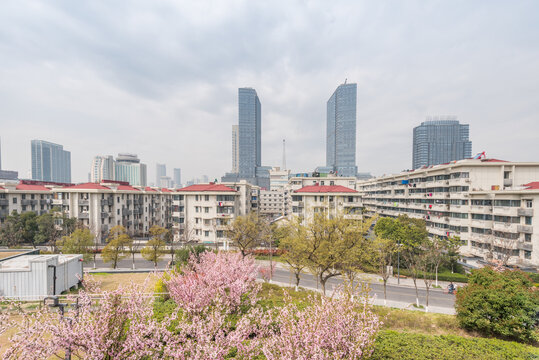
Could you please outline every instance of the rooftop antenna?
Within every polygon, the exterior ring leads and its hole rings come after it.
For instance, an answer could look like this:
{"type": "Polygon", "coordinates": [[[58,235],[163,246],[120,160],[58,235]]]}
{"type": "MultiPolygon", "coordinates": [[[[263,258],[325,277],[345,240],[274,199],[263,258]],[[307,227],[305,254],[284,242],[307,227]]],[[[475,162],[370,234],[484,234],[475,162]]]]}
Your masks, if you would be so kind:
{"type": "Polygon", "coordinates": [[[345,78],[345,80],[344,84],[348,83],[347,82],[347,78],[345,78]]]}
{"type": "Polygon", "coordinates": [[[282,168],[284,170],[286,170],[286,161],[285,144],[285,139],[283,139],[283,151],[282,168]]]}

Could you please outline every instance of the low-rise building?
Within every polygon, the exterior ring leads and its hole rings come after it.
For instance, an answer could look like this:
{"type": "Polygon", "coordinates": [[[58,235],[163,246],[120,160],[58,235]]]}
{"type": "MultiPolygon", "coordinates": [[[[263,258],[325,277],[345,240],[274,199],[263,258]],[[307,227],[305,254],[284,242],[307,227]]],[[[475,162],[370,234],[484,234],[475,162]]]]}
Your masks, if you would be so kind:
{"type": "Polygon", "coordinates": [[[345,218],[354,219],[362,219],[362,209],[360,195],[358,191],[339,185],[309,185],[293,191],[292,196],[292,216],[298,216],[303,219],[310,220],[317,214],[321,213],[328,216],[338,216],[342,214],[345,218]]]}
{"type": "Polygon", "coordinates": [[[463,255],[476,256],[483,258],[510,256],[509,263],[525,266],[539,267],[539,218],[536,214],[539,210],[539,187],[537,181],[539,177],[539,163],[523,163],[509,162],[493,159],[466,159],[373,179],[358,183],[357,187],[362,197],[362,205],[370,212],[393,217],[405,214],[411,217],[425,219],[429,233],[433,236],[459,236],[462,243],[460,251],[463,255]]]}

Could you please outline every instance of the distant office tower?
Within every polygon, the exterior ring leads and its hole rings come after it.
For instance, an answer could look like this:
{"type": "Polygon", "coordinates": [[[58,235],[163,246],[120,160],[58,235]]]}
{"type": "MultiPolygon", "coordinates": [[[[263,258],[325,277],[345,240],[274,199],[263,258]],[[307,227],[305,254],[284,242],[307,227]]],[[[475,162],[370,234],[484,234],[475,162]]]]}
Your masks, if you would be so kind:
{"type": "Polygon", "coordinates": [[[345,84],[339,85],[327,103],[326,166],[333,169],[338,175],[347,176],[356,176],[357,172],[356,159],[356,113],[357,91],[357,84],[345,84]]]}
{"type": "Polygon", "coordinates": [[[62,145],[56,144],[41,140],[32,140],[31,143],[32,169],[32,179],[36,180],[45,181],[67,183],[71,183],[71,161],[70,152],[64,150],[62,145]]]}
{"type": "Polygon", "coordinates": [[[240,177],[251,178],[255,178],[256,174],[256,167],[261,166],[261,104],[255,90],[251,88],[240,88],[238,93],[239,97],[239,163],[238,168],[240,177]]]}
{"type": "Polygon", "coordinates": [[[162,176],[160,179],[160,181],[156,186],[163,188],[172,188],[172,180],[170,177],[166,176],[162,176]]]}
{"type": "Polygon", "coordinates": [[[123,153],[125,154],[118,154],[116,159],[115,170],[115,180],[122,181],[128,181],[131,185],[140,186],[147,186],[147,170],[146,165],[141,163],[136,154],[129,154],[123,153]]]}
{"type": "Polygon", "coordinates": [[[456,116],[438,116],[436,117],[427,117],[427,121],[423,122],[413,130],[413,168],[416,169],[420,167],[445,163],[455,160],[459,160],[471,157],[472,149],[472,143],[469,139],[469,124],[459,124],[456,116]]]}
{"type": "Polygon", "coordinates": [[[239,126],[237,125],[233,125],[232,128],[232,173],[238,173],[239,171],[239,126]]]}
{"type": "Polygon", "coordinates": [[[181,187],[181,169],[179,168],[174,168],[173,171],[173,180],[175,184],[176,187],[181,187]]]}
{"type": "Polygon", "coordinates": [[[161,180],[161,178],[166,176],[166,165],[157,163],[156,166],[156,186],[160,186],[161,180]]]}
{"type": "Polygon", "coordinates": [[[95,156],[92,162],[92,166],[90,174],[90,181],[95,183],[99,183],[103,180],[115,180],[115,162],[112,155],[107,156],[95,156]]]}

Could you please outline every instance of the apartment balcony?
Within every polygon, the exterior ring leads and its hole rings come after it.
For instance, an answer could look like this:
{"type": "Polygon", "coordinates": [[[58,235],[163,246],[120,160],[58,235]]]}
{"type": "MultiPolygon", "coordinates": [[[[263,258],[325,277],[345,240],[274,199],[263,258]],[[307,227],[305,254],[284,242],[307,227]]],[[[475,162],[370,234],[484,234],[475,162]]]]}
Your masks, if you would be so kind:
{"type": "Polygon", "coordinates": [[[89,213],[87,212],[80,212],[78,215],[78,219],[89,219],[89,213]]]}
{"type": "Polygon", "coordinates": [[[6,218],[9,214],[9,210],[5,209],[1,209],[3,210],[0,210],[0,218],[6,218]]]}
{"type": "Polygon", "coordinates": [[[344,215],[343,215],[345,219],[356,220],[362,220],[363,216],[360,214],[346,214],[344,215]]]}
{"type": "Polygon", "coordinates": [[[21,205],[27,205],[25,206],[33,205],[37,205],[38,201],[39,200],[26,199],[22,199],[21,201],[21,205]]]}
{"type": "Polygon", "coordinates": [[[88,206],[89,204],[89,200],[87,199],[79,199],[78,201],[78,205],[81,206],[88,206]]]}
{"type": "Polygon", "coordinates": [[[0,199],[0,206],[8,206],[9,204],[9,200],[7,199],[0,199]]]}
{"type": "Polygon", "coordinates": [[[64,206],[69,205],[69,199],[53,199],[52,202],[53,205],[62,205],[64,206]]]}
{"type": "Polygon", "coordinates": [[[511,179],[504,179],[503,184],[505,186],[512,186],[513,184],[513,180],[511,179]]]}
{"type": "Polygon", "coordinates": [[[101,206],[112,206],[113,204],[113,198],[104,198],[106,199],[101,199],[101,206]]]}
{"type": "MultiPolygon", "coordinates": [[[[533,216],[533,209],[531,208],[517,208],[517,216],[533,216]]],[[[1,202],[0,204],[1,206],[1,202]]]]}
{"type": "Polygon", "coordinates": [[[514,233],[518,232],[518,228],[517,227],[521,225],[519,225],[511,223],[495,222],[493,222],[492,229],[496,231],[498,231],[514,233]]]}
{"type": "Polygon", "coordinates": [[[494,206],[492,211],[493,215],[508,216],[518,216],[518,209],[520,208],[514,207],[504,207],[494,206]]]}
{"type": "Polygon", "coordinates": [[[470,220],[468,219],[456,218],[452,217],[447,219],[449,219],[449,224],[456,226],[468,226],[470,222],[470,220]]]}
{"type": "Polygon", "coordinates": [[[107,218],[109,217],[109,213],[107,212],[103,212],[102,211],[101,216],[102,219],[107,218]]]}
{"type": "Polygon", "coordinates": [[[134,202],[131,200],[127,200],[126,202],[127,206],[132,206],[130,205],[134,202]]]}
{"type": "Polygon", "coordinates": [[[518,249],[527,250],[527,251],[531,251],[533,250],[533,246],[531,242],[518,242],[517,245],[518,249]]]}
{"type": "Polygon", "coordinates": [[[304,207],[304,202],[302,201],[298,202],[297,203],[297,207],[302,208],[304,207]]]}
{"type": "Polygon", "coordinates": [[[216,201],[216,206],[222,207],[229,206],[233,206],[235,205],[235,201],[216,201]]]}
{"type": "Polygon", "coordinates": [[[491,229],[493,224],[492,220],[486,220],[472,219],[470,224],[471,226],[471,227],[487,229],[491,229]]]}
{"type": "Polygon", "coordinates": [[[104,232],[108,232],[109,228],[108,229],[108,225],[103,224],[102,226],[101,224],[101,231],[104,232]]]}
{"type": "MultiPolygon", "coordinates": [[[[470,211],[476,213],[486,214],[490,214],[494,211],[493,210],[491,206],[487,206],[471,205],[470,207],[470,211]]],[[[452,207],[454,206],[453,204],[452,207]]]]}
{"type": "Polygon", "coordinates": [[[521,233],[525,233],[532,234],[533,232],[533,227],[530,225],[517,225],[517,231],[521,233]]]}

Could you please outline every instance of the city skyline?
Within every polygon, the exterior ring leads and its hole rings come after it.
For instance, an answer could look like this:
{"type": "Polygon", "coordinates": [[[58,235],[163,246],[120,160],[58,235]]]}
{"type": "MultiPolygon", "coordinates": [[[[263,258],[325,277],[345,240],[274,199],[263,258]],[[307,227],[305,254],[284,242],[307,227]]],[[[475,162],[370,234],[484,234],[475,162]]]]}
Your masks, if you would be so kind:
{"type": "Polygon", "coordinates": [[[296,171],[312,170],[325,160],[325,104],[329,92],[347,77],[358,83],[358,128],[356,144],[358,170],[379,175],[401,171],[404,164],[411,164],[412,130],[426,115],[451,113],[470,126],[475,152],[486,151],[488,156],[515,161],[532,161],[539,155],[536,143],[539,84],[538,27],[533,16],[539,9],[539,4],[531,2],[477,4],[473,3],[429,4],[407,2],[398,4],[381,1],[328,4],[273,3],[269,5],[237,2],[233,11],[226,5],[193,4],[153,6],[136,3],[127,10],[120,6],[92,4],[27,6],[23,3],[1,4],[0,29],[4,35],[0,41],[5,56],[0,59],[1,74],[0,121],[2,125],[2,168],[18,171],[21,178],[30,178],[30,140],[37,138],[61,144],[72,152],[72,182],[85,181],[94,154],[136,153],[149,165],[148,176],[153,180],[155,162],[180,165],[186,179],[206,174],[213,180],[231,169],[230,128],[237,120],[237,87],[253,86],[263,100],[262,151],[265,165],[280,165],[282,138],[287,138],[288,167],[296,171]],[[133,27],[120,27],[115,20],[121,15],[134,21],[133,27]],[[194,28],[200,41],[189,40],[194,28]],[[159,21],[136,22],[148,17],[159,21]],[[504,26],[492,28],[493,22],[504,26]]]}

